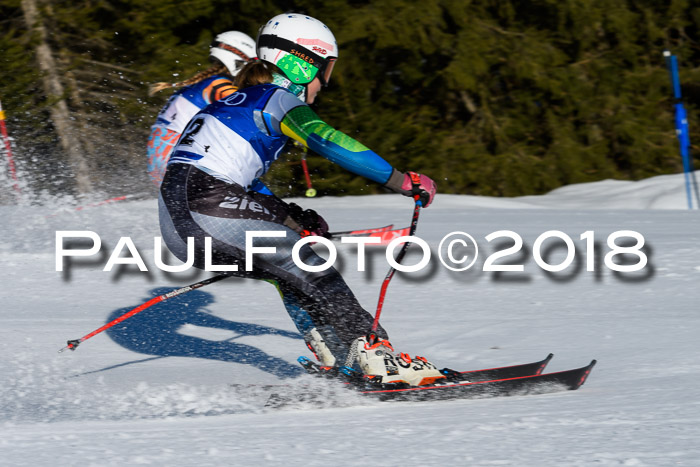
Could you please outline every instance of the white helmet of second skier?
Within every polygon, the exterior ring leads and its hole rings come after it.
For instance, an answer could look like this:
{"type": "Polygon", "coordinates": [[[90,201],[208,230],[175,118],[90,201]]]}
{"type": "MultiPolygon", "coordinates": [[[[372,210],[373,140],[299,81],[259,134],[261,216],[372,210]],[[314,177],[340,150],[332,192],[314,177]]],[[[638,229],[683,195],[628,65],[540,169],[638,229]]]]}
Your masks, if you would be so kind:
{"type": "Polygon", "coordinates": [[[286,13],[275,16],[260,28],[257,39],[257,52],[258,58],[277,66],[292,83],[306,86],[317,76],[324,87],[328,84],[338,53],[337,42],[333,34],[325,24],[314,18],[306,15],[293,13],[286,13]]]}
{"type": "Polygon", "coordinates": [[[221,63],[225,65],[231,75],[235,76],[246,63],[256,58],[256,45],[254,40],[246,34],[238,31],[227,31],[217,35],[211,45],[210,50],[210,57],[218,59],[221,63]]]}

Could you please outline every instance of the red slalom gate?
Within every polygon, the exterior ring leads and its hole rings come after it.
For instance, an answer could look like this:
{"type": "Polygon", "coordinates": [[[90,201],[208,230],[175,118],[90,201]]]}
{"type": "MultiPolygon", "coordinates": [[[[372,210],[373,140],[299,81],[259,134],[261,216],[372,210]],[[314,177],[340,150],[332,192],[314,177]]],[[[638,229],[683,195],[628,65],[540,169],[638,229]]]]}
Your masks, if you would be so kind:
{"type": "Polygon", "coordinates": [[[21,192],[18,179],[10,142],[5,122],[5,114],[2,108],[2,104],[0,101],[0,134],[4,143],[5,150],[8,163],[9,172],[13,182],[13,187],[18,197],[21,196],[21,192]]]}

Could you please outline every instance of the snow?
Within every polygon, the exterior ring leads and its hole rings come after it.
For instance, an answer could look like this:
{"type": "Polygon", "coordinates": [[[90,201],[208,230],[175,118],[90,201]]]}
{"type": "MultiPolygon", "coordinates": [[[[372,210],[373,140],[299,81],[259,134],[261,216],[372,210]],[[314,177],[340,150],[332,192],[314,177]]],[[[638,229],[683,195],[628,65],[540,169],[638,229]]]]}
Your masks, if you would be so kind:
{"type": "MultiPolygon", "coordinates": [[[[0,323],[0,457],[2,465],[368,465],[496,465],[535,466],[626,465],[633,466],[698,465],[700,450],[700,363],[698,359],[700,248],[697,243],[700,213],[687,210],[683,175],[667,175],[636,182],[608,181],[564,187],[546,195],[506,199],[444,194],[421,213],[417,234],[436,252],[441,238],[454,231],[465,231],[477,239],[481,253],[472,270],[450,272],[433,257],[423,272],[396,274],[389,287],[382,318],[398,351],[424,355],[439,365],[464,370],[534,361],[554,352],[548,371],[580,367],[595,357],[599,362],[581,390],[542,395],[414,403],[374,402],[301,374],[295,357],[308,354],[271,285],[231,278],[161,303],[84,342],[76,352],[56,353],[68,340],[80,337],[153,297],[208,276],[198,271],[168,275],[154,267],[153,238],[158,235],[156,200],[123,201],[77,210],[68,205],[0,206],[0,267],[3,277],[0,323]],[[604,265],[608,235],[625,229],[641,233],[650,262],[639,272],[615,273],[604,265]],[[560,273],[546,273],[533,261],[535,239],[551,229],[566,233],[576,245],[574,264],[560,273]],[[57,231],[94,230],[102,239],[102,255],[72,259],[64,272],[56,272],[55,236],[57,231]],[[511,230],[523,238],[523,249],[504,260],[525,265],[522,273],[483,272],[485,257],[512,244],[506,237],[489,243],[484,237],[498,230],[511,230]],[[146,274],[131,266],[102,271],[120,237],[130,237],[150,270],[146,274]],[[271,389],[296,395],[311,390],[327,396],[324,406],[306,403],[276,410],[263,407],[271,389]],[[595,233],[596,271],[586,271],[587,248],[580,235],[588,230],[595,233]]],[[[409,223],[411,201],[393,194],[368,197],[297,199],[298,203],[321,211],[335,230],[409,223]]],[[[354,248],[339,245],[340,269],[366,309],[374,311],[380,285],[388,267],[382,248],[369,251],[367,272],[357,272],[354,248]]],[[[546,256],[550,265],[564,261],[565,249],[552,246],[546,256]]],[[[405,264],[416,264],[420,250],[411,249],[405,264]]],[[[544,245],[562,245],[550,239],[544,245]]]]}

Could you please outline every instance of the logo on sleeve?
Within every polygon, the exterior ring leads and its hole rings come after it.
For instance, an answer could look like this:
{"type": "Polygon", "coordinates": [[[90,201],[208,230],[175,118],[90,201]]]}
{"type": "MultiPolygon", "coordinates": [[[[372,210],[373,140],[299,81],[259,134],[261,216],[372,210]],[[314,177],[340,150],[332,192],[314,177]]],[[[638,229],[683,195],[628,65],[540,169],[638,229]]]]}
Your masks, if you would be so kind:
{"type": "Polygon", "coordinates": [[[257,202],[251,201],[248,199],[235,196],[226,196],[223,202],[219,204],[219,207],[229,209],[244,210],[248,210],[255,213],[263,213],[270,216],[270,211],[257,202]]]}

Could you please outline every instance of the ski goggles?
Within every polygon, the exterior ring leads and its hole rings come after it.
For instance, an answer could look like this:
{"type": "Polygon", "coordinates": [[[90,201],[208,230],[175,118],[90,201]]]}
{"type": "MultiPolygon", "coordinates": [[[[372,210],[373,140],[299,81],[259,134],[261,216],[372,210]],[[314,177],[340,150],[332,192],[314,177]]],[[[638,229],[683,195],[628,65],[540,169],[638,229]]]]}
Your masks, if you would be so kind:
{"type": "Polygon", "coordinates": [[[337,58],[333,57],[325,58],[304,46],[283,38],[272,35],[262,35],[258,37],[257,44],[259,48],[263,47],[281,50],[288,53],[274,64],[282,70],[296,84],[306,85],[318,77],[323,87],[327,86],[331,76],[337,58]]]}
{"type": "Polygon", "coordinates": [[[324,67],[320,70],[319,79],[323,87],[327,87],[329,83],[337,58],[328,58],[324,67]]]}

